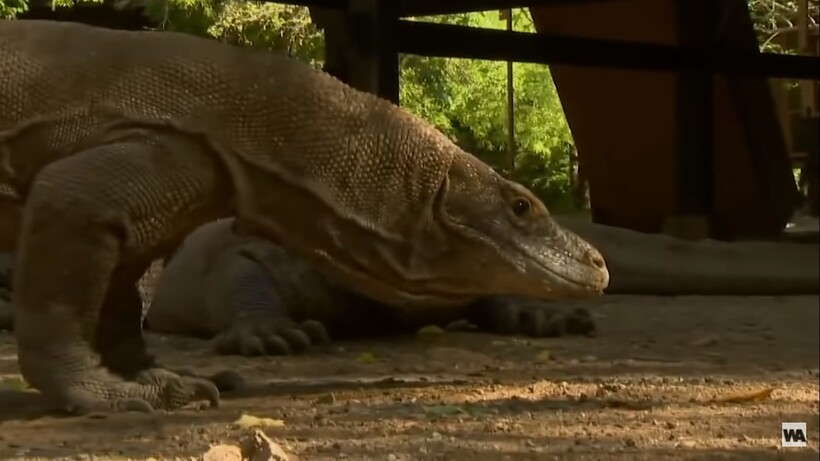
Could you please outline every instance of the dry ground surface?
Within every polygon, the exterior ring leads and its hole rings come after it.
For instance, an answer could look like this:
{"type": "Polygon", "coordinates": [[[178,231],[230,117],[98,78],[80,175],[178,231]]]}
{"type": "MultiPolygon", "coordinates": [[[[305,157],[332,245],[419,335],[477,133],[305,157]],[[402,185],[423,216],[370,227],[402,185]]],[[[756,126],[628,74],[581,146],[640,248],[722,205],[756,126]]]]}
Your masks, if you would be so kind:
{"type": "Polygon", "coordinates": [[[12,335],[0,332],[0,422],[0,459],[176,459],[197,459],[213,444],[234,444],[251,430],[234,424],[242,414],[280,421],[262,430],[299,460],[356,460],[551,460],[818,459],[818,382],[819,340],[818,297],[687,297],[671,298],[608,296],[591,303],[600,331],[595,338],[528,339],[465,333],[430,334],[392,341],[336,343],[331,350],[289,358],[214,357],[207,342],[151,335],[151,346],[165,364],[210,371],[232,368],[252,379],[254,387],[226,399],[219,409],[190,408],[171,413],[98,415],[67,418],[48,413],[36,392],[20,390],[12,335]],[[809,448],[779,449],[782,421],[803,421],[808,423],[809,448]],[[768,390],[761,398],[732,401],[730,397],[768,390]]]}

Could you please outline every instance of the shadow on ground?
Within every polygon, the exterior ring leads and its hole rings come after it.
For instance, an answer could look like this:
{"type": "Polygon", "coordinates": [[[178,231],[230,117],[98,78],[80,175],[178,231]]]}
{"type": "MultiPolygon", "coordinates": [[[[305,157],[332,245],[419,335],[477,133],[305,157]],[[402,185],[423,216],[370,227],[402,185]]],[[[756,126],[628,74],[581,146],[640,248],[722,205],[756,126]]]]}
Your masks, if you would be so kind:
{"type": "MultiPolygon", "coordinates": [[[[252,380],[252,389],[226,397],[219,409],[187,409],[171,413],[100,415],[65,418],[51,414],[36,392],[0,391],[0,459],[40,457],[53,459],[89,454],[136,458],[198,456],[214,444],[235,443],[250,431],[233,424],[242,413],[281,421],[283,425],[266,427],[264,432],[302,459],[397,459],[541,459],[616,460],[671,459],[817,459],[820,341],[817,297],[709,297],[662,298],[606,296],[592,307],[601,334],[595,338],[527,339],[463,333],[393,341],[340,342],[331,352],[284,358],[214,357],[207,342],[151,335],[151,347],[169,367],[189,367],[205,372],[234,368],[252,380]],[[782,421],[807,421],[810,448],[778,451],[782,421]],[[760,397],[722,403],[727,398],[751,395],[760,397]]],[[[0,335],[0,379],[17,380],[13,341],[9,335],[0,335]]]]}

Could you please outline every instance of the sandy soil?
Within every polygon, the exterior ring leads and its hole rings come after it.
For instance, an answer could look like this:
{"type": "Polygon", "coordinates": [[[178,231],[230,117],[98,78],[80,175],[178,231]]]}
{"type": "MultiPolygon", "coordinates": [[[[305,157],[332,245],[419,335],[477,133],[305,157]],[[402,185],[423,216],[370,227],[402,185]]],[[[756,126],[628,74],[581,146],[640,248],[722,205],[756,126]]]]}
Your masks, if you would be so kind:
{"type": "Polygon", "coordinates": [[[337,343],[332,350],[291,358],[228,358],[211,356],[206,342],[151,335],[151,346],[166,364],[206,371],[234,368],[255,381],[252,389],[226,398],[219,409],[190,408],[171,413],[98,415],[68,418],[48,414],[36,392],[20,390],[12,335],[0,334],[0,459],[89,459],[97,457],[174,459],[201,456],[211,445],[236,442],[250,431],[233,423],[243,414],[284,422],[262,430],[299,460],[349,459],[354,460],[551,460],[818,459],[818,376],[820,345],[818,297],[697,297],[665,298],[610,296],[595,301],[593,309],[601,331],[596,338],[527,339],[464,333],[433,334],[393,341],[337,343]],[[780,422],[807,421],[810,448],[780,449],[780,422]],[[724,398],[772,389],[766,398],[725,403],[724,398]]]}

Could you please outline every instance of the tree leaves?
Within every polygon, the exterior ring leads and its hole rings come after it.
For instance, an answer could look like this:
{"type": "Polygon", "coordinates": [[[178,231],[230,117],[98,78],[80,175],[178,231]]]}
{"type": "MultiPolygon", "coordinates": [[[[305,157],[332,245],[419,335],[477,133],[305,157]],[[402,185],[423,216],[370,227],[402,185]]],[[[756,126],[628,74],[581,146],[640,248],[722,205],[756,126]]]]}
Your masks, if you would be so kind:
{"type": "MultiPolygon", "coordinates": [[[[506,63],[475,60],[431,58],[404,55],[401,62],[401,104],[434,124],[463,147],[496,168],[505,168],[507,155],[506,63]]],[[[516,63],[513,67],[513,77],[516,138],[516,170],[510,175],[530,187],[551,205],[554,198],[566,195],[569,183],[568,168],[567,147],[573,143],[548,67],[536,64],[516,63]],[[547,164],[558,168],[544,168],[547,164]]],[[[497,11],[419,18],[418,20],[467,26],[500,29],[505,28],[505,21],[500,20],[497,11]]],[[[534,32],[534,26],[527,10],[518,9],[513,11],[513,21],[517,31],[534,32]]]]}

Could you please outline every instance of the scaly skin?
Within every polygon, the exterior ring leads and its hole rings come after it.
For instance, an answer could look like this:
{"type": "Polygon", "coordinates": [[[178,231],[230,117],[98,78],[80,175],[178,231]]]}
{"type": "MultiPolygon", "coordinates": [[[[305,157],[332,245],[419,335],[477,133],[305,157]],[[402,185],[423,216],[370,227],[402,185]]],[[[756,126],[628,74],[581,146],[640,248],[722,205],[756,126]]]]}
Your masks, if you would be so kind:
{"type": "Polygon", "coordinates": [[[15,252],[13,303],[19,365],[24,378],[56,406],[71,412],[170,409],[204,398],[218,404],[218,391],[211,381],[177,375],[155,366],[143,347],[135,282],[152,260],[162,257],[196,227],[219,217],[236,215],[236,230],[278,242],[365,297],[409,310],[463,304],[490,294],[523,295],[546,299],[597,297],[608,284],[608,273],[602,257],[592,246],[554,223],[543,204],[522,186],[506,180],[423,121],[385,101],[353,89],[306,64],[258,50],[241,49],[210,40],[166,32],[125,32],[47,21],[0,21],[0,182],[11,185],[20,201],[0,216],[18,238],[3,238],[1,251],[15,252]]]}

